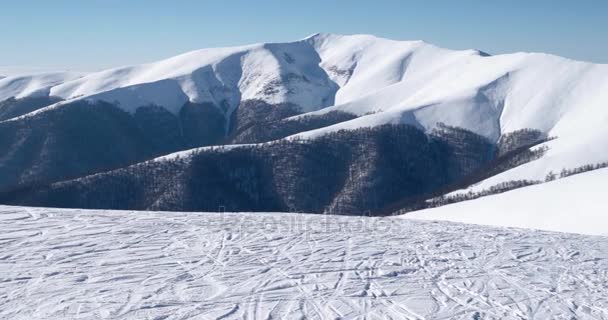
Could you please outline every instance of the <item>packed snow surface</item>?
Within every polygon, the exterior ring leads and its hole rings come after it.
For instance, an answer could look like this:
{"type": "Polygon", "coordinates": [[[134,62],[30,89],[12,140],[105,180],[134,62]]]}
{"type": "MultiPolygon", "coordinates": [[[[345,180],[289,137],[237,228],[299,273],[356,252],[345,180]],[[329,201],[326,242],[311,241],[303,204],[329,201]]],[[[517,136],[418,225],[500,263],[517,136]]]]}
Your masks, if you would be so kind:
{"type": "Polygon", "coordinates": [[[436,223],[392,218],[331,217],[289,214],[121,212],[12,207],[0,207],[0,319],[375,319],[608,319],[608,238],[570,234],[499,228],[443,222],[436,223]]]}
{"type": "Polygon", "coordinates": [[[608,235],[608,201],[605,187],[608,180],[608,169],[600,169],[542,184],[527,187],[500,194],[440,207],[408,213],[404,217],[411,219],[440,220],[500,226],[522,227],[556,231],[600,235],[608,235]]]}

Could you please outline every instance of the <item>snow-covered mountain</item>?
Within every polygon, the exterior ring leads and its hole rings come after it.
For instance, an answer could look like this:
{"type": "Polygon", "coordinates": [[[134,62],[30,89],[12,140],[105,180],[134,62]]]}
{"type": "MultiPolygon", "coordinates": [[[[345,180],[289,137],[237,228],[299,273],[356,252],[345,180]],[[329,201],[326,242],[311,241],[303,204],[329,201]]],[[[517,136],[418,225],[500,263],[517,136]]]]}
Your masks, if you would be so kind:
{"type": "Polygon", "coordinates": [[[520,53],[491,56],[475,50],[458,51],[443,49],[421,41],[395,41],[367,35],[346,36],[329,34],[317,34],[296,42],[198,50],[151,64],[113,69],[76,77],[72,74],[53,74],[5,79],[0,82],[0,100],[43,93],[70,101],[74,99],[100,99],[111,103],[119,102],[121,107],[132,112],[138,107],[154,104],[175,112],[186,102],[210,102],[218,105],[227,104],[233,109],[244,100],[264,100],[270,104],[293,103],[308,111],[328,112],[332,110],[341,110],[357,114],[376,113],[339,126],[349,128],[396,121],[409,122],[428,128],[440,121],[468,129],[496,140],[501,134],[524,128],[535,128],[554,136],[581,130],[580,122],[586,120],[597,123],[608,112],[604,106],[608,98],[608,65],[596,65],[539,53],[520,53]]]}
{"type": "MultiPolygon", "coordinates": [[[[126,141],[119,158],[112,158],[111,164],[80,165],[54,177],[72,177],[123,166],[172,152],[206,145],[265,141],[284,138],[314,138],[344,129],[351,130],[388,124],[408,124],[429,133],[441,123],[470,131],[496,143],[510,133],[523,129],[537,130],[540,136],[557,138],[535,148],[549,147],[543,157],[498,174],[468,189],[475,191],[506,181],[524,179],[543,179],[548,172],[608,160],[608,65],[591,64],[540,53],[517,53],[492,56],[476,50],[448,50],[420,41],[397,41],[362,35],[315,34],[300,41],[198,50],[150,64],[118,68],[87,74],[58,73],[0,79],[0,116],[0,131],[25,133],[0,143],[0,171],[5,168],[15,171],[15,163],[25,163],[14,155],[34,147],[35,153],[52,159],[42,163],[62,162],[52,158],[55,143],[67,151],[79,134],[61,134],[62,129],[78,122],[84,132],[96,122],[99,132],[89,135],[92,144],[98,143],[95,158],[104,157],[122,135],[126,141]],[[54,131],[28,132],[50,123],[54,131]],[[129,145],[150,145],[142,150],[131,152],[129,145]],[[83,113],[91,116],[81,121],[83,113]],[[115,110],[126,111],[124,116],[115,110]],[[27,99],[38,98],[34,103],[27,99]]],[[[30,159],[31,166],[18,169],[24,172],[11,176],[12,181],[20,181],[40,171],[39,159],[30,159]]],[[[86,152],[87,145],[83,145],[79,152],[86,152]]]]}
{"type": "MultiPolygon", "coordinates": [[[[53,80],[63,80],[52,83],[47,75],[35,77],[30,82],[38,80],[50,96],[60,97],[68,102],[77,99],[102,100],[111,103],[119,102],[120,107],[130,112],[134,112],[136,108],[149,105],[161,106],[176,114],[187,101],[195,103],[209,102],[218,106],[227,105],[233,110],[243,100],[263,100],[271,104],[292,103],[300,106],[305,111],[316,110],[333,104],[333,99],[337,86],[328,77],[319,65],[320,61],[318,54],[306,40],[297,42],[280,44],[259,44],[241,47],[209,49],[195,51],[161,61],[144,65],[119,68],[89,74],[77,79],[54,77],[53,80]]],[[[0,98],[27,96],[33,88],[13,89],[3,84],[13,82],[9,77],[0,84],[0,98]]]]}

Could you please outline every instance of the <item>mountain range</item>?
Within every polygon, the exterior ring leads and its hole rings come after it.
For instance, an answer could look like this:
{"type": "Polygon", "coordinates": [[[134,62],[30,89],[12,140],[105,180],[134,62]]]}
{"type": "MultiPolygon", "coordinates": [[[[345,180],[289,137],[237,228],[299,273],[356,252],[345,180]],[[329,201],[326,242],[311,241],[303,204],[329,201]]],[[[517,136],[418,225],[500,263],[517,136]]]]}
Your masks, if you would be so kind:
{"type": "Polygon", "coordinates": [[[395,41],[367,35],[316,34],[298,41],[198,50],[153,63],[88,73],[62,72],[0,78],[0,201],[7,204],[114,209],[276,211],[332,212],[346,214],[386,214],[423,208],[428,199],[479,193],[499,185],[499,191],[541,182],[559,173],[588,165],[594,168],[608,159],[608,65],[581,62],[542,53],[514,53],[493,56],[478,50],[448,50],[420,41],[395,41]]]}

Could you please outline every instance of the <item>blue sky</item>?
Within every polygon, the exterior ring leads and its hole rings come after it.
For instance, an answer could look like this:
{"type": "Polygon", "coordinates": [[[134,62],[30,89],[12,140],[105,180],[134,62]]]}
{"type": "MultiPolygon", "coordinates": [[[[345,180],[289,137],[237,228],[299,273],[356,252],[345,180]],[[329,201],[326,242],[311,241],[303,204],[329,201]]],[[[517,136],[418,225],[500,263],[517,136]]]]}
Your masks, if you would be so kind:
{"type": "Polygon", "coordinates": [[[293,41],[317,32],[327,32],[348,34],[367,33],[395,39],[412,40],[421,39],[447,48],[460,49],[475,48],[494,54],[521,51],[535,51],[552,53],[576,59],[608,64],[608,0],[573,1],[561,0],[498,1],[464,0],[457,1],[357,0],[305,0],[300,1],[248,0],[195,1],[191,0],[159,1],[145,0],[39,0],[1,0],[0,5],[0,68],[39,68],[88,70],[153,61],[198,48],[237,45],[259,42],[293,41]]]}

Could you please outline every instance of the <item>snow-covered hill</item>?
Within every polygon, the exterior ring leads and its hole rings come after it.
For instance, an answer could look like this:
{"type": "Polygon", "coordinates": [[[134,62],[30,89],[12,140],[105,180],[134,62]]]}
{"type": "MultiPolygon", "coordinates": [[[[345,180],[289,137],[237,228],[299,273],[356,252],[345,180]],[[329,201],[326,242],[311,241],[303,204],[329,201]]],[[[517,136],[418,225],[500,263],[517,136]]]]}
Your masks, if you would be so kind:
{"type": "Polygon", "coordinates": [[[21,99],[20,98],[30,97],[49,96],[50,94],[51,88],[71,80],[77,79],[83,75],[80,73],[61,72],[57,73],[46,73],[31,75],[0,77],[0,101],[1,101],[11,98],[21,99]]]}
{"type": "Polygon", "coordinates": [[[528,187],[500,194],[436,208],[407,213],[404,217],[411,219],[440,220],[500,226],[530,228],[566,232],[572,232],[596,235],[608,235],[608,200],[606,194],[605,186],[608,179],[608,169],[600,169],[542,184],[528,187]]]}
{"type": "Polygon", "coordinates": [[[390,218],[331,217],[287,214],[127,212],[68,210],[0,206],[0,319],[380,319],[608,319],[608,238],[513,229],[495,228],[445,222],[437,223],[390,218]]]}

